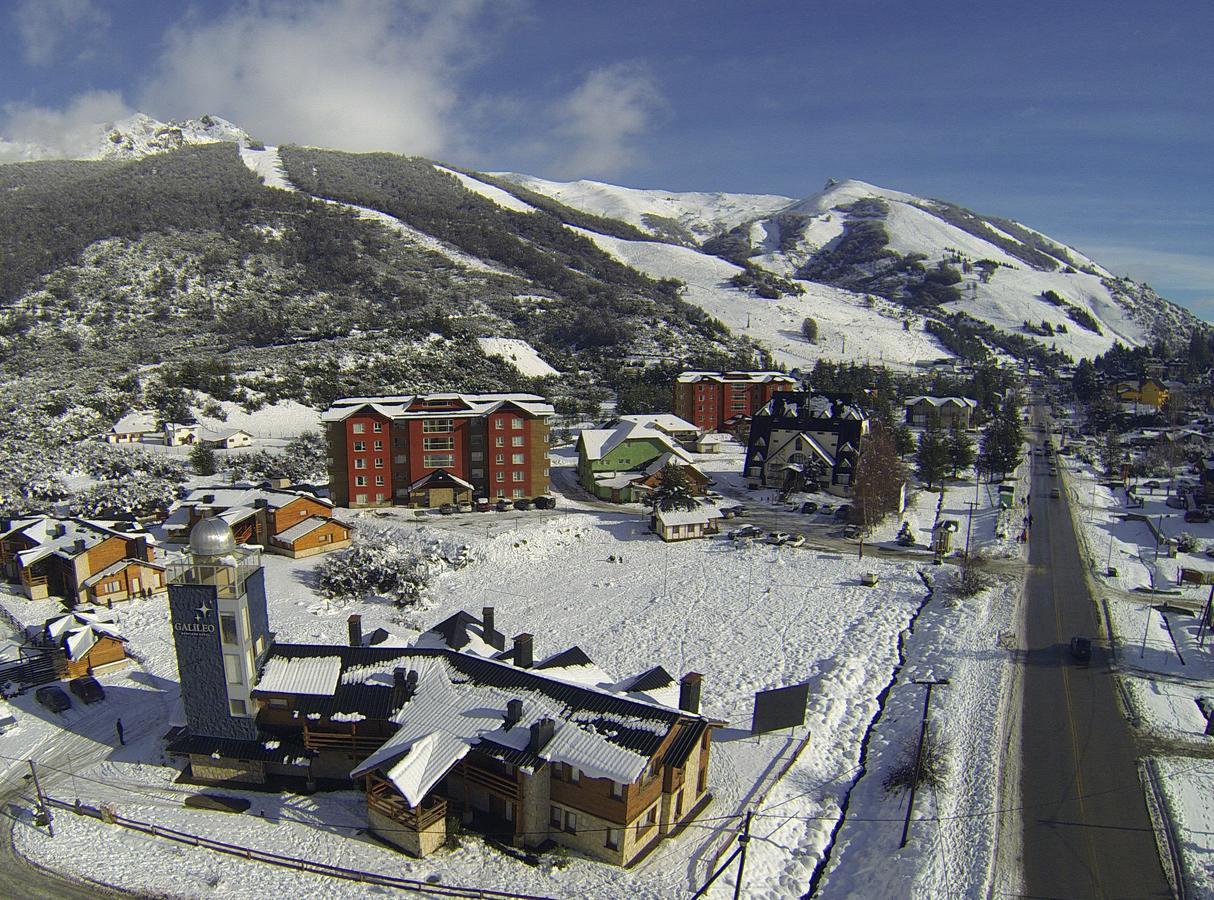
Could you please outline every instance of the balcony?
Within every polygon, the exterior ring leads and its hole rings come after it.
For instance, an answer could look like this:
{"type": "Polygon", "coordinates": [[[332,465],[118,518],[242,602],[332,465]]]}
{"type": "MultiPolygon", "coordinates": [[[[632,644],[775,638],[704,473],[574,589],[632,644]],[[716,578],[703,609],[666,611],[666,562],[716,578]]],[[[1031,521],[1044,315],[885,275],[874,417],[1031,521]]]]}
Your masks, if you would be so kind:
{"type": "Polygon", "coordinates": [[[368,756],[381,746],[386,738],[382,736],[368,736],[339,732],[318,732],[305,728],[303,741],[306,748],[320,752],[340,752],[362,757],[368,756]]]}
{"type": "Polygon", "coordinates": [[[514,779],[501,776],[488,771],[470,766],[464,764],[463,771],[464,776],[467,781],[504,798],[516,801],[521,800],[521,792],[520,787],[514,779]]]}
{"type": "Polygon", "coordinates": [[[367,806],[413,830],[421,832],[442,821],[447,815],[447,803],[445,799],[436,795],[425,797],[419,807],[412,807],[387,781],[371,775],[368,779],[367,796],[367,806]]]}

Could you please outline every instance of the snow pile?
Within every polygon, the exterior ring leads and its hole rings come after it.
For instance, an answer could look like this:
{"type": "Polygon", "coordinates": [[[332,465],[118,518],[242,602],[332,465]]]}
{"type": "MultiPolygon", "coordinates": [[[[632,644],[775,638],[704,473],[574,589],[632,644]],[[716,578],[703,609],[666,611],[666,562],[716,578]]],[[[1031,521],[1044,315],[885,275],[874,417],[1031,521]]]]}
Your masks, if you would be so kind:
{"type": "Polygon", "coordinates": [[[482,337],[477,339],[485,355],[497,357],[509,362],[522,374],[529,377],[544,377],[560,375],[559,372],[540,357],[535,349],[525,340],[497,337],[482,337]]]}

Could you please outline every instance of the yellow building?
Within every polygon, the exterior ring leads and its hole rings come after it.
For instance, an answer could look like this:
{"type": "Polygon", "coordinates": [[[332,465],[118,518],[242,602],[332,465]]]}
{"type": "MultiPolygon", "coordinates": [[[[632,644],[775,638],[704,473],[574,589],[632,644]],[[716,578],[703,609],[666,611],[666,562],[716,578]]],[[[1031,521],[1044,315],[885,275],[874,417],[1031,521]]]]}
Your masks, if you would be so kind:
{"type": "Polygon", "coordinates": [[[1158,410],[1164,406],[1169,396],[1169,391],[1164,385],[1152,378],[1147,378],[1140,381],[1126,381],[1118,382],[1116,386],[1117,397],[1120,402],[1146,405],[1158,410]]]}

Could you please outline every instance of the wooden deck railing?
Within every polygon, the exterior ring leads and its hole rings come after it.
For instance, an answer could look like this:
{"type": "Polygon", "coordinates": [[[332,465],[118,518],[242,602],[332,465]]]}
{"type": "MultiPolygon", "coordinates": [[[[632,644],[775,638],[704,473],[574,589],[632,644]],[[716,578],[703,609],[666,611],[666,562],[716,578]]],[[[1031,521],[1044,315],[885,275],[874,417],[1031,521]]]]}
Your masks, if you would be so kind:
{"type": "Polygon", "coordinates": [[[463,774],[467,781],[480,786],[498,795],[515,800],[520,799],[520,788],[516,781],[475,767],[464,765],[463,774]]]}
{"type": "Polygon", "coordinates": [[[391,819],[417,831],[423,831],[445,818],[447,811],[447,802],[442,797],[434,796],[425,798],[420,807],[411,807],[408,802],[383,781],[371,781],[367,794],[368,806],[377,810],[391,819]]]}
{"type": "Polygon", "coordinates": [[[319,732],[305,729],[303,739],[305,747],[312,750],[323,751],[339,751],[357,755],[368,756],[382,745],[385,739],[381,736],[367,736],[336,732],[319,732]]]}

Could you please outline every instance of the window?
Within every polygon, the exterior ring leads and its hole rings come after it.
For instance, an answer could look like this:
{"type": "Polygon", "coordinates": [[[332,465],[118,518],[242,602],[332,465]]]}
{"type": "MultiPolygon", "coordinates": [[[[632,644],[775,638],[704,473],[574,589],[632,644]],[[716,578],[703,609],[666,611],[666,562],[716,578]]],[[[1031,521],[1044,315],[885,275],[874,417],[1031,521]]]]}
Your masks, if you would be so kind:
{"type": "Polygon", "coordinates": [[[513,447],[524,447],[524,437],[520,435],[516,436],[512,436],[511,443],[513,447]]]}
{"type": "Polygon", "coordinates": [[[306,509],[301,509],[298,514],[300,518],[306,517],[310,512],[306,509]]]}
{"type": "Polygon", "coordinates": [[[483,452],[479,451],[474,451],[470,453],[470,458],[473,463],[482,462],[484,458],[483,452]]]}
{"type": "Polygon", "coordinates": [[[577,830],[577,815],[572,811],[565,811],[565,823],[564,830],[569,833],[576,834],[577,830]]]}
{"type": "Polygon", "coordinates": [[[622,799],[624,792],[624,784],[613,781],[610,784],[610,794],[613,799],[622,799]]]}
{"type": "Polygon", "coordinates": [[[220,626],[222,642],[228,644],[234,644],[238,643],[236,618],[234,614],[224,613],[220,613],[220,626]]]}
{"type": "Polygon", "coordinates": [[[356,452],[362,452],[366,450],[366,441],[353,441],[353,450],[356,452]]]}
{"type": "Polygon", "coordinates": [[[473,468],[470,473],[471,477],[475,479],[479,479],[483,477],[484,473],[483,468],[473,468]]]}
{"type": "Polygon", "coordinates": [[[365,433],[365,424],[360,422],[358,423],[352,423],[352,433],[359,434],[365,433]]]}
{"type": "Polygon", "coordinates": [[[355,476],[355,486],[359,486],[359,487],[367,485],[367,477],[364,475],[355,476]]]}
{"type": "Polygon", "coordinates": [[[606,837],[605,846],[609,849],[614,850],[618,850],[620,846],[621,836],[621,829],[608,827],[606,833],[606,837]]]}
{"type": "Polygon", "coordinates": [[[327,543],[332,541],[332,535],[326,534],[320,534],[317,538],[317,543],[327,543]]]}
{"type": "Polygon", "coordinates": [[[230,707],[230,714],[238,716],[244,716],[247,714],[245,701],[241,699],[233,699],[229,701],[230,707]]]}
{"type": "Polygon", "coordinates": [[[500,483],[504,481],[504,472],[499,470],[495,474],[495,481],[500,483]]]}
{"type": "Polygon", "coordinates": [[[524,464],[525,455],[521,453],[516,453],[511,455],[512,464],[516,465],[520,465],[524,464]]]}
{"type": "Polygon", "coordinates": [[[504,447],[504,436],[496,436],[494,439],[494,447],[504,447]]]}
{"type": "Polygon", "coordinates": [[[394,437],[392,442],[394,448],[399,448],[403,446],[402,438],[398,437],[394,437]]]}
{"type": "Polygon", "coordinates": [[[511,494],[512,498],[517,499],[521,498],[525,495],[523,489],[519,488],[513,489],[511,494]]]}
{"type": "Polygon", "coordinates": [[[576,784],[580,783],[580,769],[574,766],[567,766],[568,775],[568,779],[571,783],[576,784]]]}
{"type": "Polygon", "coordinates": [[[423,438],[423,449],[427,451],[440,450],[449,450],[454,448],[454,441],[453,437],[444,437],[434,438],[423,438]]]}
{"type": "Polygon", "coordinates": [[[496,497],[500,498],[504,498],[505,494],[504,489],[498,488],[496,491],[496,497]]]}
{"type": "Polygon", "coordinates": [[[545,467],[542,473],[544,477],[548,477],[550,473],[549,472],[549,468],[545,467]]]}
{"type": "Polygon", "coordinates": [[[284,698],[270,698],[268,702],[269,707],[273,709],[288,709],[289,707],[288,701],[284,698]]]}
{"type": "Polygon", "coordinates": [[[367,502],[367,494],[363,493],[358,493],[360,494],[356,494],[355,501],[356,505],[365,505],[367,502]]]}
{"type": "Polygon", "coordinates": [[[366,469],[366,459],[354,459],[354,469],[366,469]]]}
{"type": "Polygon", "coordinates": [[[503,419],[500,417],[495,417],[493,421],[493,427],[496,431],[502,429],[503,425],[503,419]]]}
{"type": "Polygon", "coordinates": [[[559,829],[561,827],[563,820],[562,810],[559,807],[553,806],[550,809],[550,825],[559,829]]]}
{"type": "Polygon", "coordinates": [[[386,493],[380,492],[376,494],[376,501],[381,503],[386,501],[387,497],[386,493]]]}
{"type": "Polygon", "coordinates": [[[385,482],[385,477],[382,475],[375,475],[375,486],[384,486],[385,482]]]}
{"type": "Polygon", "coordinates": [[[657,824],[658,807],[655,803],[648,811],[645,817],[645,827],[651,827],[657,824]]]}
{"type": "Polygon", "coordinates": [[[518,430],[522,429],[523,425],[523,420],[517,417],[513,417],[511,421],[511,428],[514,430],[518,430]]]}
{"type": "Polygon", "coordinates": [[[434,468],[445,467],[449,468],[454,466],[454,454],[426,454],[423,459],[423,465],[427,468],[434,468]]]}
{"type": "Polygon", "coordinates": [[[675,811],[674,814],[676,819],[682,817],[684,796],[681,790],[676,797],[675,811]]]}
{"type": "Polygon", "coordinates": [[[512,482],[524,482],[525,473],[520,470],[516,470],[512,472],[512,482]]]}
{"type": "Polygon", "coordinates": [[[428,419],[423,421],[422,429],[423,433],[448,433],[453,431],[453,422],[449,419],[428,419]]]}
{"type": "Polygon", "coordinates": [[[384,459],[381,457],[376,457],[374,460],[374,464],[375,468],[384,468],[384,459]]]}
{"type": "Polygon", "coordinates": [[[239,685],[243,684],[243,676],[239,656],[232,654],[224,654],[224,664],[226,680],[229,685],[239,685]]]}
{"type": "Polygon", "coordinates": [[[399,465],[400,464],[404,464],[407,462],[407,458],[405,454],[396,454],[394,458],[394,463],[399,465]]]}
{"type": "Polygon", "coordinates": [[[498,453],[500,454],[495,454],[495,462],[498,466],[504,464],[504,454],[498,453]]]}
{"type": "Polygon", "coordinates": [[[375,422],[373,425],[373,431],[377,433],[382,432],[383,428],[383,424],[380,422],[375,422]]]}
{"type": "Polygon", "coordinates": [[[697,782],[697,794],[703,794],[706,789],[707,767],[705,766],[700,769],[697,782]]]}
{"type": "Polygon", "coordinates": [[[377,440],[373,442],[373,449],[377,451],[383,450],[383,440],[377,440]]]}

